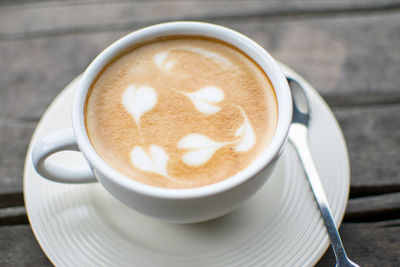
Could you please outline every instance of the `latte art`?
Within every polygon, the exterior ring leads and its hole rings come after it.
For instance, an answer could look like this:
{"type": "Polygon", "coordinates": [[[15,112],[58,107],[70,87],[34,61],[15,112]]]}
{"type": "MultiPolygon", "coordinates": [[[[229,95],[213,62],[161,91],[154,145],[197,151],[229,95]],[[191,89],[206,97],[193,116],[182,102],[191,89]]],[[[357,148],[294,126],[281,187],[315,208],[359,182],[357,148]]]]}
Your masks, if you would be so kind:
{"type": "Polygon", "coordinates": [[[213,86],[207,86],[195,92],[191,93],[182,93],[185,95],[192,101],[196,109],[201,112],[205,114],[212,114],[217,113],[221,108],[215,103],[221,102],[224,98],[224,94],[222,90],[217,87],[213,86]]]}
{"type": "Polygon", "coordinates": [[[127,111],[132,115],[139,127],[140,125],[140,117],[146,112],[150,110],[155,106],[157,99],[157,95],[154,89],[148,86],[144,86],[138,87],[134,85],[131,85],[124,91],[122,99],[122,103],[127,111]]]}
{"type": "Polygon", "coordinates": [[[99,155],[109,164],[126,175],[138,181],[153,185],[174,188],[196,187],[217,182],[232,176],[249,165],[268,144],[275,130],[277,115],[277,106],[274,92],[267,77],[257,65],[240,51],[217,40],[194,37],[177,37],[164,40],[158,40],[136,48],[117,59],[103,71],[93,86],[87,100],[86,109],[86,123],[89,136],[94,147],[99,155]]]}

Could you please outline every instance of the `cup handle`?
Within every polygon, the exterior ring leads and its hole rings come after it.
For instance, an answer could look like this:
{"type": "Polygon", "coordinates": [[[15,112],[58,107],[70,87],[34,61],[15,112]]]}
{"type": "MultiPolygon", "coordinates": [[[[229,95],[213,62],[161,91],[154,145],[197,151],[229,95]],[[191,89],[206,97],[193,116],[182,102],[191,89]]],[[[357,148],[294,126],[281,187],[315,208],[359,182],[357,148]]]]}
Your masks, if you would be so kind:
{"type": "Polygon", "coordinates": [[[75,151],[79,151],[73,130],[71,129],[65,129],[54,133],[44,138],[36,143],[32,151],[32,159],[34,168],[41,176],[52,181],[71,184],[97,182],[97,180],[89,165],[85,166],[76,166],[56,164],[50,162],[46,162],[46,159],[53,154],[57,152],[69,150],[75,151]]]}

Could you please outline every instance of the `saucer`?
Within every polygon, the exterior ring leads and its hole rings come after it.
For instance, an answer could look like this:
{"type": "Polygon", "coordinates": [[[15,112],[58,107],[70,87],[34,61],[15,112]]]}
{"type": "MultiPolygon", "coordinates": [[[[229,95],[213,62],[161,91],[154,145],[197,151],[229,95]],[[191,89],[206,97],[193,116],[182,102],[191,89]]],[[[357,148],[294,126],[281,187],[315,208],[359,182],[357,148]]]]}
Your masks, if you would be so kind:
{"type": "MultiPolygon", "coordinates": [[[[41,247],[49,259],[57,266],[295,266],[310,266],[316,263],[329,246],[329,239],[301,165],[293,147],[289,142],[273,174],[260,191],[236,210],[225,216],[208,222],[182,225],[163,222],[145,216],[132,210],[116,200],[98,184],[71,185],[52,182],[40,177],[33,169],[31,158],[31,147],[41,138],[60,129],[71,128],[70,110],[75,87],[79,76],[65,88],[47,109],[37,127],[30,144],[25,162],[24,179],[24,192],[26,209],[32,229],[41,247]]],[[[310,102],[312,113],[309,139],[310,147],[337,225],[341,223],[347,203],[350,181],[349,163],[346,145],[340,128],[332,112],[317,92],[303,78],[281,63],[282,68],[286,75],[294,77],[303,84],[310,102]]],[[[86,163],[79,152],[61,152],[48,159],[73,165],[86,163]]]]}

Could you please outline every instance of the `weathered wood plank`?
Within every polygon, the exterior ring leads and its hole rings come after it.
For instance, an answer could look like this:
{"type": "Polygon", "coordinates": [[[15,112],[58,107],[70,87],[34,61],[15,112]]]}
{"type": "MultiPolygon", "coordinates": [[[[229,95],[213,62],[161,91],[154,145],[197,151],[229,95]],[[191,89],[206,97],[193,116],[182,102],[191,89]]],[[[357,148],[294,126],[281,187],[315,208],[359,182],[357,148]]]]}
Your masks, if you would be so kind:
{"type": "MultiPolygon", "coordinates": [[[[284,21],[243,20],[229,23],[221,19],[214,21],[234,28],[250,36],[266,48],[278,59],[292,67],[307,79],[334,105],[338,106],[358,104],[400,103],[400,75],[400,56],[398,52],[400,44],[400,36],[398,32],[400,25],[400,12],[387,15],[353,16],[339,19],[335,17],[319,18],[288,19],[284,21]],[[386,51],[378,54],[377,51],[386,51]]],[[[111,42],[128,32],[128,30],[87,34],[73,34],[29,40],[11,41],[0,42],[0,67],[9,71],[0,73],[0,109],[10,109],[14,99],[23,100],[23,108],[14,105],[13,109],[18,113],[25,111],[25,116],[39,116],[44,108],[62,87],[89,64],[90,60],[111,42]],[[10,103],[5,108],[3,103],[10,103]]],[[[131,31],[145,25],[139,23],[132,26],[131,31]]]]}
{"type": "MultiPolygon", "coordinates": [[[[362,224],[344,223],[340,228],[341,237],[349,258],[361,266],[366,267],[384,266],[391,267],[391,266],[395,267],[400,266],[400,252],[399,248],[400,232],[400,220],[381,223],[368,223],[362,224]]],[[[327,266],[335,266],[335,259],[332,251],[330,248],[316,266],[318,267],[327,266]]]]}
{"type": "Polygon", "coordinates": [[[400,73],[400,56],[393,51],[399,51],[400,43],[400,36],[396,37],[400,23],[400,12],[392,14],[373,14],[366,16],[361,16],[314,18],[289,19],[283,22],[273,21],[257,26],[253,25],[237,26],[242,32],[247,33],[267,49],[274,57],[290,66],[302,75],[320,92],[335,105],[348,105],[392,102],[400,103],[400,77],[394,73],[400,73]],[[376,51],[386,51],[381,53],[376,51]]]}
{"type": "MultiPolygon", "coordinates": [[[[0,207],[10,206],[11,205],[23,203],[23,199],[16,193],[22,192],[22,181],[24,160],[29,142],[35,126],[35,122],[18,122],[20,121],[13,122],[3,117],[3,113],[0,117],[0,148],[1,146],[0,155],[0,207]]],[[[1,102],[0,109],[1,111],[1,105],[5,105],[1,102]]],[[[0,92],[0,98],[1,96],[1,90],[0,92]]]]}
{"type": "Polygon", "coordinates": [[[25,121],[37,121],[45,109],[54,97],[74,78],[85,69],[92,59],[111,42],[119,37],[122,33],[108,33],[91,36],[78,35],[71,38],[65,37],[12,42],[0,42],[0,68],[8,70],[0,72],[0,123],[4,124],[17,123],[15,119],[21,119],[25,121]]]}
{"type": "Polygon", "coordinates": [[[51,264],[41,249],[36,240],[29,225],[18,225],[16,226],[4,226],[0,227],[0,266],[6,267],[10,266],[52,266],[51,264]]]}
{"type": "Polygon", "coordinates": [[[320,15],[356,12],[366,12],[399,9],[400,5],[399,1],[374,1],[370,0],[346,1],[255,1],[250,2],[236,1],[200,1],[160,1],[154,2],[150,1],[132,2],[121,1],[117,2],[104,2],[100,5],[96,2],[91,1],[81,2],[72,1],[52,3],[47,2],[37,3],[27,3],[23,5],[4,5],[0,13],[0,38],[14,38],[23,36],[23,33],[36,33],[28,35],[33,37],[44,34],[55,34],[61,32],[75,32],[84,30],[129,29],[132,24],[139,23],[152,24],[160,21],[171,20],[191,20],[230,19],[234,20],[261,17],[307,15],[320,15]]]}
{"type": "MultiPolygon", "coordinates": [[[[368,189],[371,193],[378,192],[381,186],[386,191],[388,186],[398,190],[400,185],[400,174],[399,170],[400,162],[400,105],[392,105],[390,106],[379,106],[348,108],[336,109],[335,113],[343,130],[346,139],[350,157],[351,169],[351,182],[352,190],[358,190],[358,188],[367,193],[368,189]]],[[[357,191],[354,195],[361,195],[357,191]]]]}

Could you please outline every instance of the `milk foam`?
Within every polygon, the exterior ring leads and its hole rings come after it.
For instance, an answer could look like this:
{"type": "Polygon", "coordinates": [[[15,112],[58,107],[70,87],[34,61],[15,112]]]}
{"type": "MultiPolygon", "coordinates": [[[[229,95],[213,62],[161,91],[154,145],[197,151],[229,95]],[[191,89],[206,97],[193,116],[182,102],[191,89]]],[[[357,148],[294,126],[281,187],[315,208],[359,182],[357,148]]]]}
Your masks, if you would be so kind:
{"type": "Polygon", "coordinates": [[[243,169],[262,151],[270,139],[275,128],[277,111],[274,93],[266,77],[255,64],[237,51],[218,42],[194,38],[178,39],[155,42],[128,53],[110,65],[98,79],[88,99],[86,119],[89,137],[96,150],[105,161],[115,168],[134,179],[144,183],[166,187],[179,188],[193,187],[210,184],[231,176],[243,169]],[[120,72],[121,68],[127,71],[120,72]]]}

